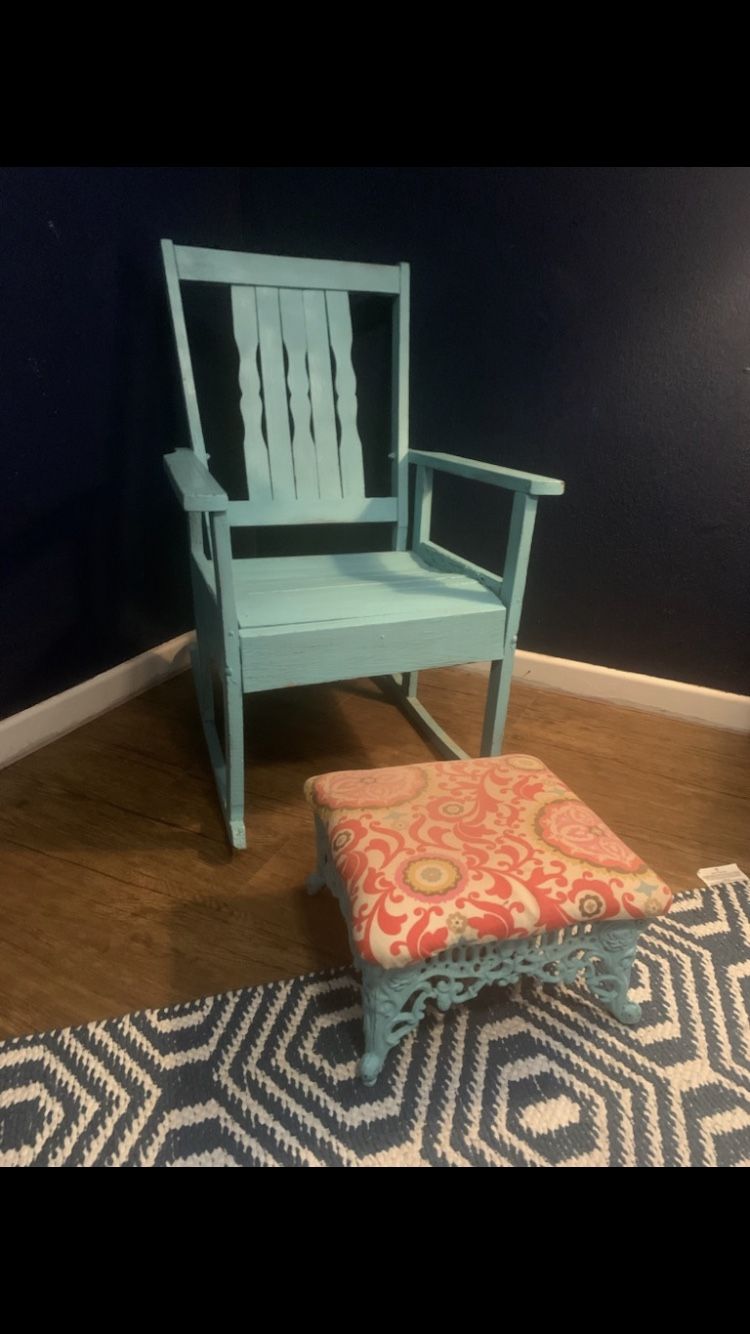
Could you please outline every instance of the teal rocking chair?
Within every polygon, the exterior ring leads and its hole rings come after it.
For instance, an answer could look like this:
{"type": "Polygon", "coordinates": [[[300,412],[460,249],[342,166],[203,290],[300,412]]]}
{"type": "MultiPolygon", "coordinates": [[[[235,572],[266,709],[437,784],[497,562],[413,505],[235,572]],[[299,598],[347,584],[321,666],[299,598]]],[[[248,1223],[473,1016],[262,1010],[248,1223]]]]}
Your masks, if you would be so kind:
{"type": "Polygon", "coordinates": [[[201,716],[230,840],[235,849],[245,847],[243,693],[365,676],[384,678],[402,709],[445,758],[468,758],[431,717],[417,698],[418,670],[490,659],[491,666],[480,754],[487,757],[500,751],[538,496],[562,494],[561,481],[443,454],[408,450],[409,265],[389,266],[280,257],[180,246],[164,240],[162,250],[192,446],[166,456],[167,475],[189,520],[190,556],[197,635],[192,659],[201,716]],[[239,387],[248,499],[232,499],[211,475],[199,411],[181,293],[181,282],[229,285],[234,337],[239,353],[239,387]],[[391,496],[367,497],[352,351],[351,293],[380,294],[392,299],[393,359],[392,430],[386,448],[392,461],[391,496]],[[479,480],[514,493],[502,578],[436,545],[430,537],[433,476],[436,471],[479,480]],[[392,537],[386,551],[341,555],[234,558],[231,530],[272,526],[389,524],[392,537]],[[223,692],[223,745],[215,720],[212,663],[218,670],[223,692]],[[412,540],[409,544],[409,473],[413,464],[416,482],[412,540]]]}

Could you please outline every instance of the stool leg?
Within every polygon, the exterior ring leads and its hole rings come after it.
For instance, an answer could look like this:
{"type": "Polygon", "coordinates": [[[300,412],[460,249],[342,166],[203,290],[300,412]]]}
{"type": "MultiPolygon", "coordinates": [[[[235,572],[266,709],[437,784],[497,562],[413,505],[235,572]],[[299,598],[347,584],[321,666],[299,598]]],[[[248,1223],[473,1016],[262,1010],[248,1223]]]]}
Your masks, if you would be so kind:
{"type": "Polygon", "coordinates": [[[615,1017],[624,1023],[636,1023],[641,1017],[641,1006],[628,999],[632,967],[637,948],[639,936],[644,924],[623,922],[615,922],[595,927],[588,938],[587,950],[588,958],[585,967],[587,982],[590,990],[615,1017]]]}
{"type": "Polygon", "coordinates": [[[360,1076],[365,1084],[373,1085],[383,1066],[385,1058],[390,1048],[387,1040],[396,1006],[389,996],[388,975],[385,969],[366,965],[362,969],[362,996],[365,1051],[359,1066],[360,1076]]]}
{"type": "Polygon", "coordinates": [[[421,964],[390,970],[368,963],[361,963],[361,968],[364,1027],[364,1053],[359,1066],[360,1076],[365,1084],[372,1085],[382,1068],[388,1052],[409,1032],[416,1027],[424,1015],[426,994],[420,984],[424,972],[421,964]],[[411,999],[416,990],[418,994],[417,1002],[412,1004],[411,999]]]}

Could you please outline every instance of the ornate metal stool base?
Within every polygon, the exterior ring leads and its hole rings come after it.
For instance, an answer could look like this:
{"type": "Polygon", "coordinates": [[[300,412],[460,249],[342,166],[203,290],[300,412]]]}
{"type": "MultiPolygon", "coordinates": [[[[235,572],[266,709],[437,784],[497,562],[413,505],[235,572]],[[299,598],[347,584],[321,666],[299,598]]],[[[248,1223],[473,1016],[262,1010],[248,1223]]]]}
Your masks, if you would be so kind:
{"type": "MultiPolygon", "coordinates": [[[[628,999],[631,972],[640,933],[649,923],[614,920],[595,924],[583,924],[519,939],[457,944],[424,960],[399,968],[387,969],[362,959],[352,941],[352,955],[361,975],[364,1018],[364,1053],[359,1066],[362,1081],[373,1085],[390,1050],[423,1019],[428,1000],[434,1000],[440,1010],[446,1011],[454,1004],[472,999],[487,984],[509,985],[528,975],[544,983],[570,984],[582,970],[590,991],[619,1021],[635,1024],[640,1017],[640,1006],[628,999]]],[[[326,831],[317,818],[318,870],[308,878],[308,891],[314,894],[326,885],[336,896],[351,933],[350,898],[330,856],[326,831]]]]}
{"type": "Polygon", "coordinates": [[[365,1043],[360,1075],[372,1084],[389,1050],[421,1021],[429,999],[442,1010],[473,997],[488,983],[508,985],[527,975],[543,983],[569,984],[582,972],[591,993],[621,1022],[635,1023],[640,1008],[627,997],[639,934],[652,918],[670,910],[671,889],[562,780],[533,755],[511,755],[331,773],[309,779],[304,790],[316,820],[318,868],[308,883],[312,892],[326,884],[337,897],[349,929],[353,957],[362,977],[365,1043]]]}

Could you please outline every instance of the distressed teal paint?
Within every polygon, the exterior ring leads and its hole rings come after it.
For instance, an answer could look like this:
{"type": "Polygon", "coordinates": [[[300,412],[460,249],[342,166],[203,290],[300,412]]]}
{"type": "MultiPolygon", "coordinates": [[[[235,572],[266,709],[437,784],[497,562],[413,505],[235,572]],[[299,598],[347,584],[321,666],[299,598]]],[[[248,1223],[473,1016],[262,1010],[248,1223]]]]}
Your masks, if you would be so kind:
{"type": "Polygon", "coordinates": [[[408,462],[472,480],[482,481],[491,485],[536,496],[543,495],[561,495],[564,491],[564,483],[558,479],[553,479],[512,469],[444,454],[411,450],[408,454],[408,462]]]}
{"type": "Polygon", "coordinates": [[[556,480],[437,453],[408,450],[409,265],[385,266],[214,251],[162,242],[162,251],[192,448],[168,454],[165,463],[170,482],[189,522],[197,643],[193,659],[200,712],[229,836],[234,847],[244,847],[243,693],[362,676],[378,676],[405,713],[441,755],[463,759],[466,753],[449,738],[416,697],[420,669],[488,660],[492,661],[481,754],[496,753],[501,746],[537,496],[561,494],[564,485],[556,480]],[[182,281],[224,283],[230,287],[233,331],[239,354],[240,409],[245,430],[243,452],[249,499],[231,499],[211,476],[201,425],[181,296],[182,281]],[[375,292],[393,297],[392,496],[367,498],[357,417],[357,388],[351,358],[350,292],[375,292]],[[430,539],[433,475],[438,471],[471,478],[515,492],[503,578],[437,546],[430,539]],[[391,525],[391,550],[365,555],[238,560],[232,556],[231,531],[240,527],[367,523],[391,525]],[[223,694],[224,736],[219,738],[213,709],[212,664],[217,668],[223,694]],[[414,533],[408,550],[409,464],[417,468],[414,533]]]}
{"type": "Polygon", "coordinates": [[[325,829],[316,816],[317,870],[308,878],[308,891],[314,894],[326,885],[337,899],[348,927],[353,959],[361,975],[364,1037],[364,1050],[359,1070],[364,1083],[373,1085],[390,1050],[421,1022],[430,999],[443,1011],[460,1002],[471,1000],[488,984],[507,986],[527,975],[542,983],[569,984],[582,972],[591,993],[621,1022],[631,1024],[640,1020],[640,1006],[628,998],[631,972],[641,931],[648,922],[611,921],[573,926],[520,939],[459,943],[421,961],[393,970],[362,960],[352,938],[349,896],[332,859],[325,829]]]}

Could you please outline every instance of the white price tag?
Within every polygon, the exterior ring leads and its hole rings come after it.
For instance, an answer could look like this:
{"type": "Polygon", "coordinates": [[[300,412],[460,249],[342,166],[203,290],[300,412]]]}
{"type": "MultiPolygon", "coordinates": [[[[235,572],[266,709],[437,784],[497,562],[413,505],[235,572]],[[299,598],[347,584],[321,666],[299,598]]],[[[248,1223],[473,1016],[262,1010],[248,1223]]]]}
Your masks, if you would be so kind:
{"type": "Polygon", "coordinates": [[[750,888],[750,878],[735,864],[724,865],[725,866],[703,868],[697,871],[699,878],[709,887],[719,884],[739,882],[750,888]]]}

